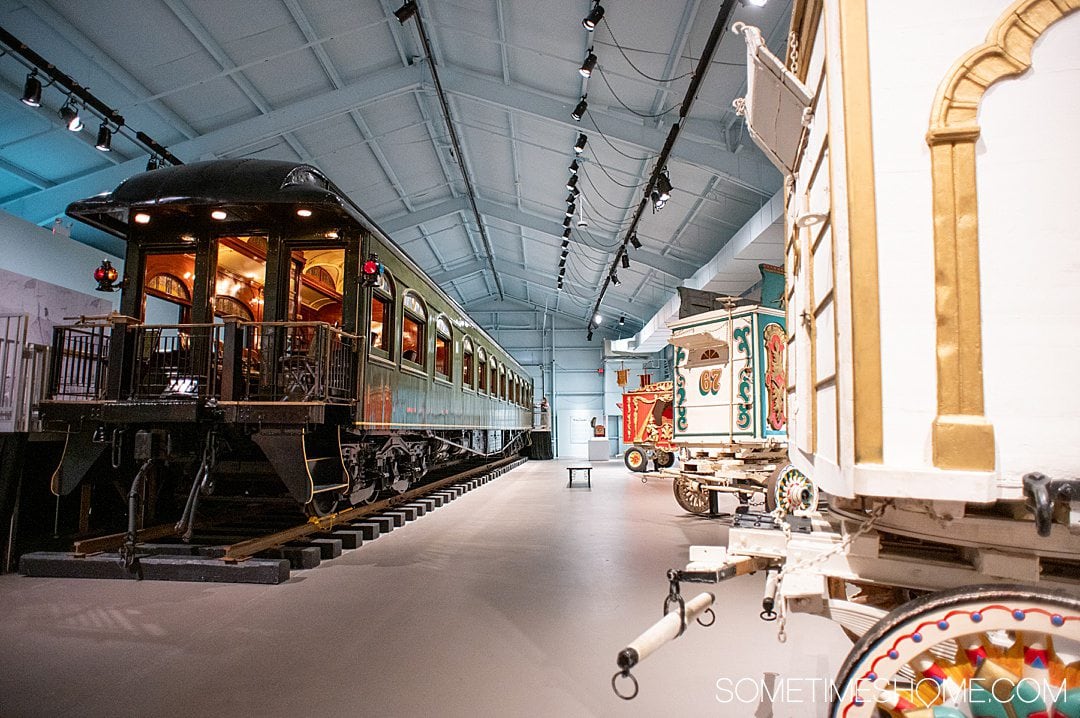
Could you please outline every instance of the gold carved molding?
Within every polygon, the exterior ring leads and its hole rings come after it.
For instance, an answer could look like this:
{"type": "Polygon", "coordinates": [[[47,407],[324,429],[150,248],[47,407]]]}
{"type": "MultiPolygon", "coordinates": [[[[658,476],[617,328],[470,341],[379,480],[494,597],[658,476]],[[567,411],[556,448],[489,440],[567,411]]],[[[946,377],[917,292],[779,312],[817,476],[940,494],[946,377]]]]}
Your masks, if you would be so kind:
{"type": "Polygon", "coordinates": [[[867,0],[839,0],[840,75],[842,86],[849,253],[851,296],[854,463],[883,463],[882,386],[876,203],[872,129],[867,0]]]}
{"type": "Polygon", "coordinates": [[[1080,0],[1018,0],[996,20],[983,44],[969,51],[953,65],[939,86],[931,112],[927,141],[930,148],[934,214],[935,302],[937,325],[937,414],[932,427],[933,463],[937,468],[991,471],[995,465],[994,429],[984,415],[976,173],[976,144],[981,131],[976,121],[981,101],[988,88],[998,81],[1019,75],[1030,67],[1032,46],[1050,25],[1080,8],[1080,0]]]}

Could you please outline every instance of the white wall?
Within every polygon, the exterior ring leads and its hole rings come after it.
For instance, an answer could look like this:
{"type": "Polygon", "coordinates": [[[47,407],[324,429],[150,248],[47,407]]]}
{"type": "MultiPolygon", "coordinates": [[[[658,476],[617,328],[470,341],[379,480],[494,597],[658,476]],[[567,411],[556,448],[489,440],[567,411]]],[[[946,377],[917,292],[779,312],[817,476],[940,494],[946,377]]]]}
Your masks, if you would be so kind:
{"type": "MultiPolygon", "coordinates": [[[[72,322],[64,318],[106,314],[119,306],[119,293],[99,293],[94,291],[95,283],[91,275],[103,257],[100,251],[0,211],[0,314],[28,314],[27,340],[34,344],[50,344],[53,325],[72,322]]],[[[122,261],[111,256],[114,265],[122,269],[122,261]]]]}
{"type": "MultiPolygon", "coordinates": [[[[932,466],[930,431],[936,412],[936,385],[932,190],[929,153],[925,140],[931,108],[938,85],[958,58],[983,42],[988,29],[1009,4],[1009,0],[913,0],[902,3],[872,0],[869,4],[869,33],[882,340],[883,410],[885,464],[893,467],[928,468],[932,466]]],[[[1030,138],[1030,105],[1012,111],[1013,132],[1030,138]]],[[[1038,291],[1033,285],[1034,277],[1016,277],[1005,280],[1014,292],[1038,291]]],[[[990,197],[979,197],[980,208],[985,207],[990,197]]],[[[1013,252],[1022,246],[1011,243],[1013,252]]]]}

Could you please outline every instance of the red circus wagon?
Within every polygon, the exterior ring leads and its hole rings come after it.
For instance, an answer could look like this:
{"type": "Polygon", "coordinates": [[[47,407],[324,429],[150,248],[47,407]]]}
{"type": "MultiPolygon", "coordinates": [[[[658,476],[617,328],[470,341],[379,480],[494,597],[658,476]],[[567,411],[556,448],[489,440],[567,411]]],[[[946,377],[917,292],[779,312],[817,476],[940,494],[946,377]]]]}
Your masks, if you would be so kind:
{"type": "Polygon", "coordinates": [[[627,446],[624,452],[624,463],[630,471],[645,472],[650,458],[658,469],[667,468],[673,465],[675,460],[675,450],[672,444],[673,432],[673,385],[671,381],[648,383],[648,375],[643,375],[641,388],[624,393],[622,402],[623,426],[622,440],[627,446]]]}

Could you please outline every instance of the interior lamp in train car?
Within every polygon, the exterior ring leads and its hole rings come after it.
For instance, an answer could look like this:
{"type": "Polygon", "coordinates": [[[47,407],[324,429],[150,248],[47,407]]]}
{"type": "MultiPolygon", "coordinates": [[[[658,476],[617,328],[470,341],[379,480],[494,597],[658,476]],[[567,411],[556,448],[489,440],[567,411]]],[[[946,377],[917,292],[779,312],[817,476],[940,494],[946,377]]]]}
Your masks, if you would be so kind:
{"type": "Polygon", "coordinates": [[[97,284],[96,291],[107,292],[112,292],[121,287],[124,283],[119,281],[119,273],[117,269],[111,265],[110,259],[103,259],[99,267],[94,270],[93,276],[97,284]]]}
{"type": "Polygon", "coordinates": [[[376,253],[370,253],[368,259],[361,265],[362,284],[366,287],[372,287],[377,284],[379,275],[383,272],[383,265],[379,262],[376,253]]]}

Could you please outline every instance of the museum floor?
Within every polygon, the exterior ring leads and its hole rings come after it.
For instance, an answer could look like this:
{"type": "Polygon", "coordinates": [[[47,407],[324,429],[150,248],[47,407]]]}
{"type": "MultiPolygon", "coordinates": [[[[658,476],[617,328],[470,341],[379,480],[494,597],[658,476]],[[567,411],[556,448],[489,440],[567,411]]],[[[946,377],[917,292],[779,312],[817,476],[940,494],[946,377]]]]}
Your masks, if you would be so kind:
{"type": "Polygon", "coordinates": [[[615,461],[594,464],[591,489],[578,481],[568,489],[566,467],[581,462],[533,461],[398,530],[276,586],[53,579],[0,576],[0,714],[3,718],[125,716],[479,716],[799,716],[824,716],[826,686],[848,645],[837,626],[815,617],[792,616],[786,645],[776,641],[776,625],[758,621],[763,576],[742,577],[716,588],[718,621],[711,629],[695,626],[636,669],[641,693],[632,703],[615,698],[610,687],[617,651],[659,617],[666,590],[665,570],[685,564],[689,544],[724,543],[727,532],[719,523],[687,515],[674,503],[669,480],[642,482],[615,461]],[[783,676],[788,704],[758,702],[767,673],[783,676]]]}

